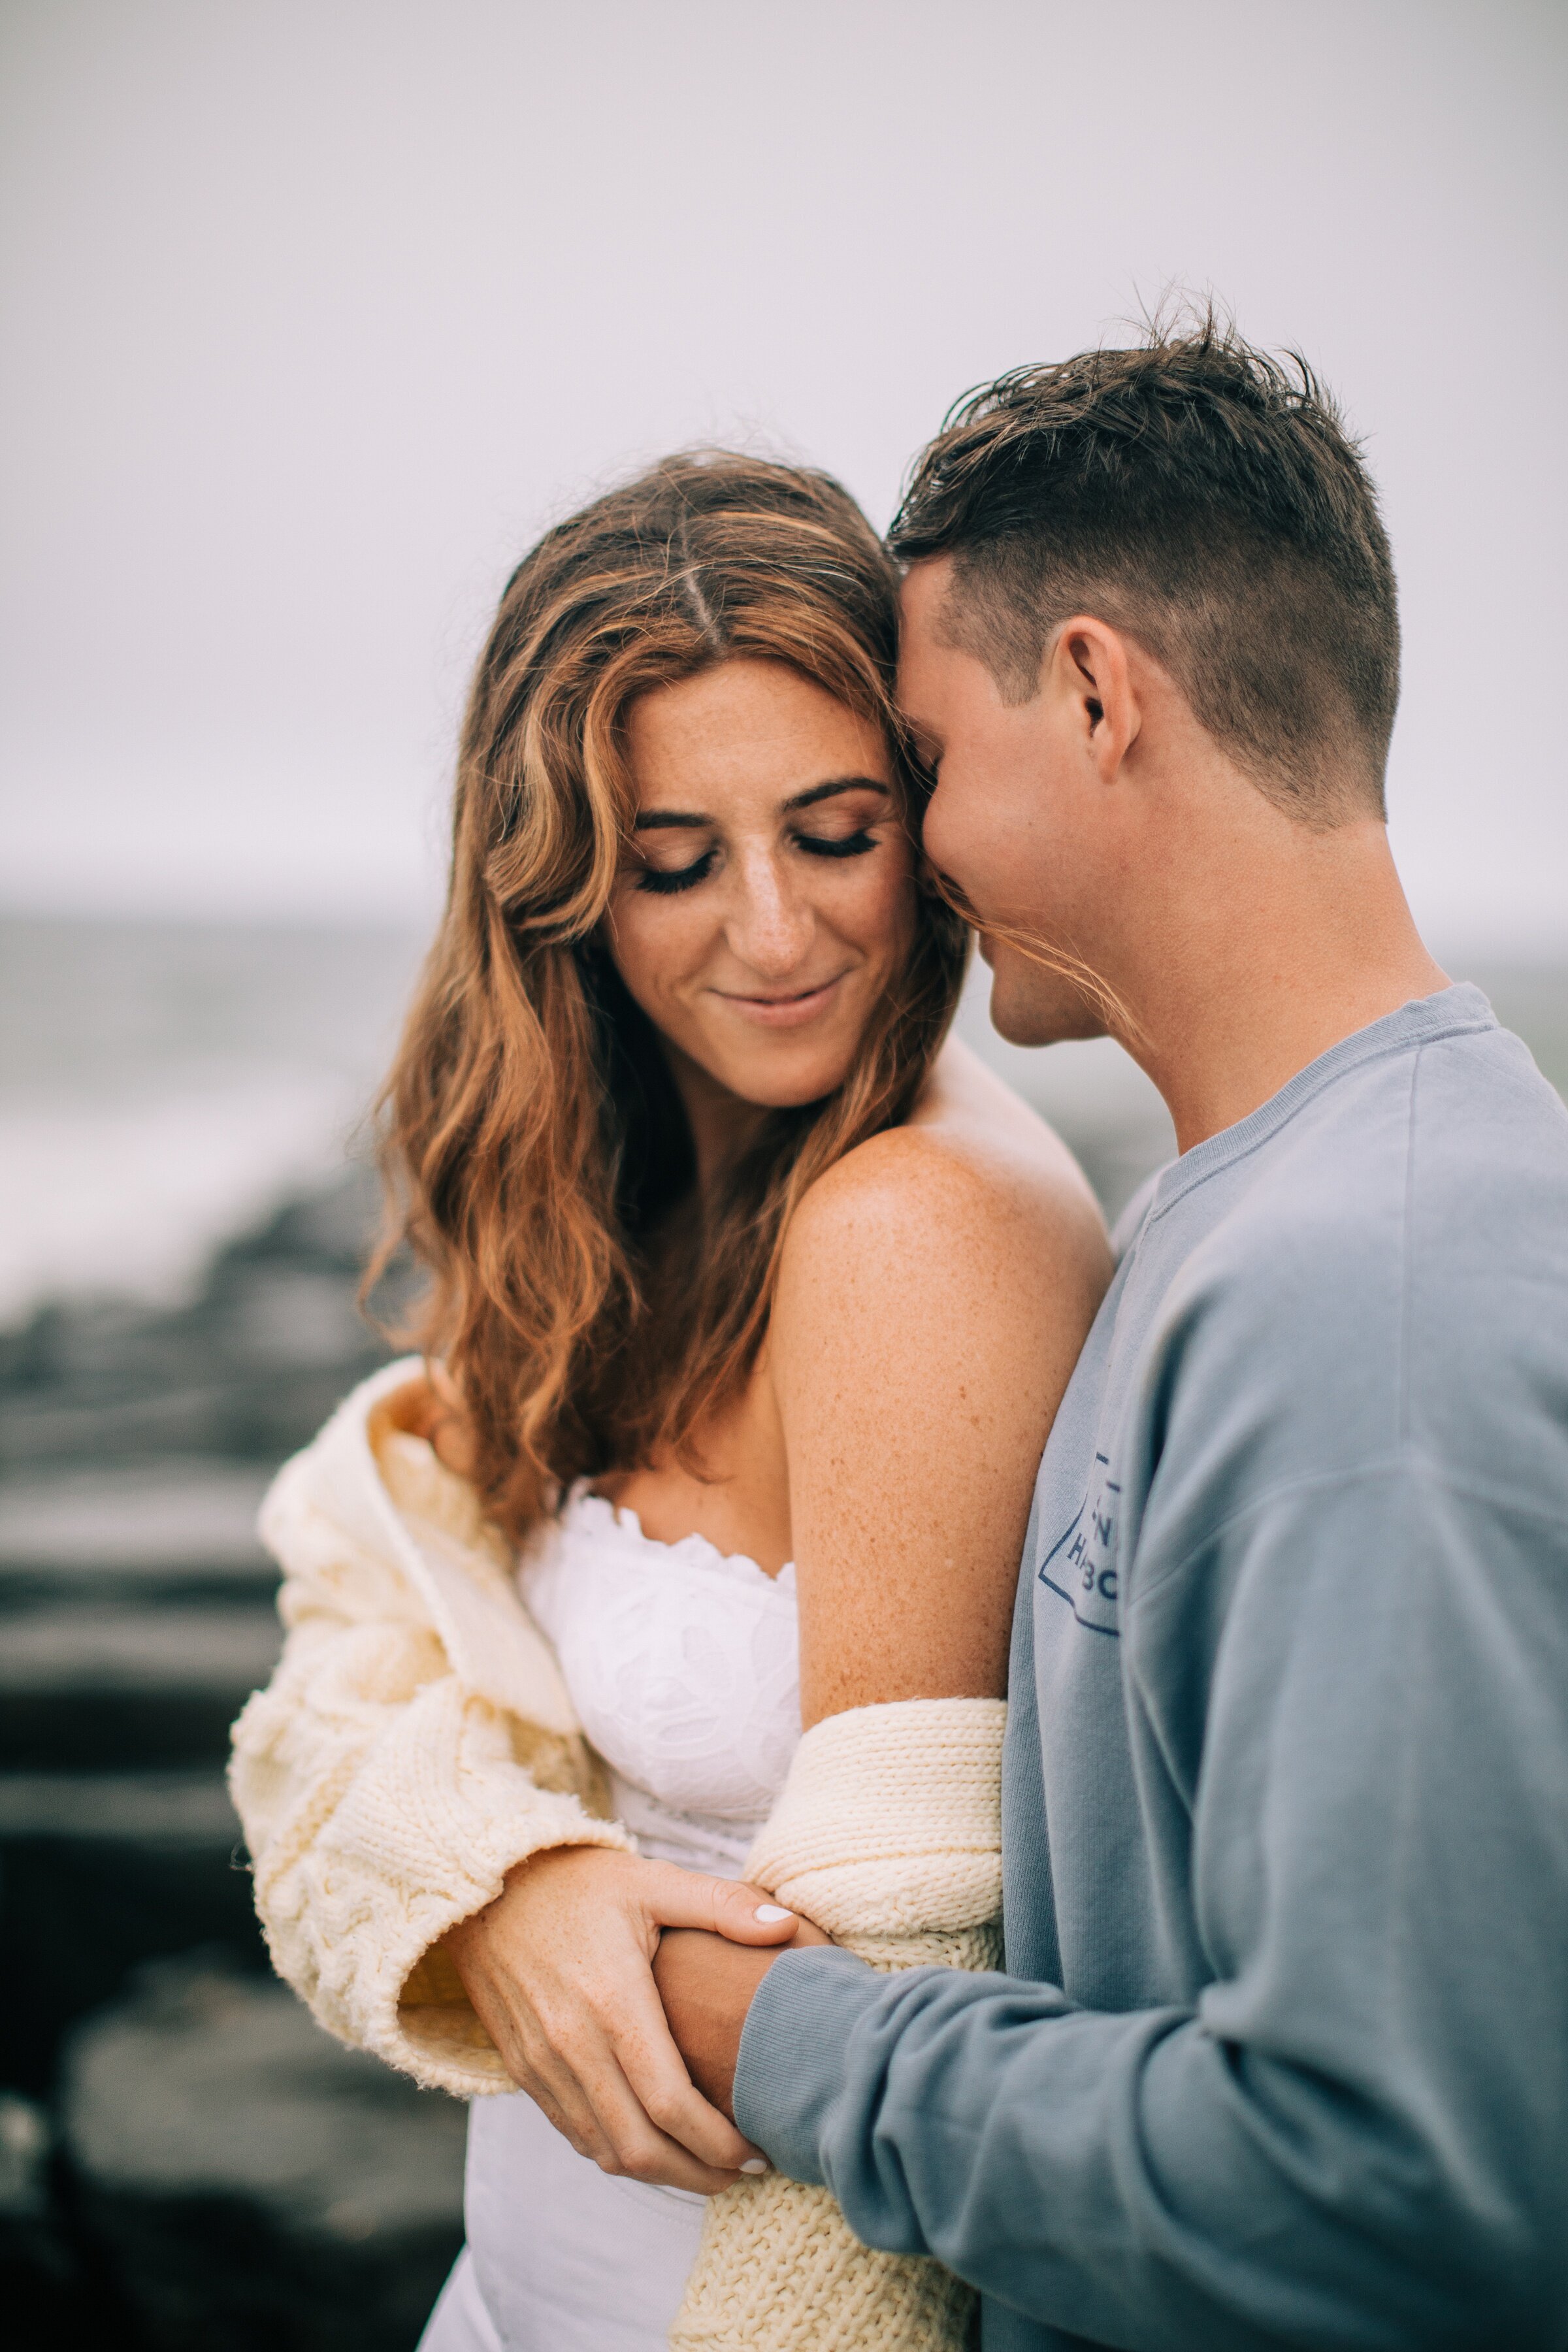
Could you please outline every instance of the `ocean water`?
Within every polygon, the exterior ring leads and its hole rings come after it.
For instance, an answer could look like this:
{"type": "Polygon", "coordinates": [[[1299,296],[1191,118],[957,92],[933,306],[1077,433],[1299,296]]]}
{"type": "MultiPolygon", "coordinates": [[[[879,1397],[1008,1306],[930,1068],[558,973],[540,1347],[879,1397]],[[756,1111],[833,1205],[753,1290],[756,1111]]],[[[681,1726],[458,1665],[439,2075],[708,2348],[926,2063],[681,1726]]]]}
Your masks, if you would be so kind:
{"type": "MultiPolygon", "coordinates": [[[[16,1324],[46,1297],[103,1294],[171,1305],[192,1294],[215,1248],[286,1198],[324,1181],[363,1145],[366,1114],[391,1051],[424,941],[411,931],[391,929],[142,923],[12,916],[0,919],[0,1324],[16,1324]]],[[[958,1030],[1063,1132],[1112,1213],[1174,1147],[1167,1116],[1151,1083],[1107,1040],[1028,1054],[997,1040],[984,1014],[988,975],[977,965],[959,1018],[958,1030]]],[[[1568,967],[1455,964],[1456,976],[1479,979],[1559,1087],[1568,1092],[1568,967]]]]}
{"type": "Polygon", "coordinates": [[[46,1297],[99,1293],[174,1305],[193,1291],[215,1246],[294,1192],[318,1183],[356,1149],[416,964],[421,943],[406,931],[141,923],[10,917],[0,919],[0,1323],[15,1323],[46,1297]]]}

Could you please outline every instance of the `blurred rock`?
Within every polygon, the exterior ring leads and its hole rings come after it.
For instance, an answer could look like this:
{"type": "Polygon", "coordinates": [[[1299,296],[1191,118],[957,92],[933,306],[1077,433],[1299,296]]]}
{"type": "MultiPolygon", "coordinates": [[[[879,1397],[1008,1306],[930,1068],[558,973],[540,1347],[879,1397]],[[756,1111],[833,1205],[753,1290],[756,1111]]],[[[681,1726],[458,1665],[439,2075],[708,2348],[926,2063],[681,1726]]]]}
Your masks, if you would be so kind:
{"type": "Polygon", "coordinates": [[[466,2110],[326,2038],[289,1992],[199,1962],[149,1970],[129,2000],[82,2023],[68,2044],[61,2113],[67,2159],[79,2201],[151,2352],[400,2352],[414,2346],[461,2241],[461,2179],[466,2110]]]}
{"type": "Polygon", "coordinates": [[[79,2259],[56,2201],[51,2124],[44,2108],[13,2092],[0,2090],[0,2302],[8,2352],[72,2352],[125,2341],[124,2332],[113,2329],[114,2315],[96,2291],[90,2267],[79,2259]]]}
{"type": "Polygon", "coordinates": [[[75,2224],[50,2116],[44,2106],[10,2090],[0,2090],[0,2310],[5,2352],[148,2352],[134,2321],[115,2289],[95,2248],[75,2224]]]}
{"type": "Polygon", "coordinates": [[[65,2026],[111,1996],[139,1963],[206,1944],[222,1945],[241,1967],[265,1964],[237,1826],[221,1781],[231,1722],[249,1692],[268,1676],[281,1640],[272,1600],[278,1575],[256,1537],[256,1511],[275,1465],[309,1439],[343,1393],[388,1351],[358,1315],[353,1296],[376,1198],[367,1171],[352,1169],[221,1250],[198,1297],[179,1309],[149,1309],[105,1300],[56,1304],[0,1339],[0,2079],[43,2091],[65,2026]]]}
{"type": "Polygon", "coordinates": [[[71,2021],[108,1999],[139,1962],[215,1943],[258,1970],[266,1965],[238,1826],[216,1763],[183,1772],[0,1774],[0,2077],[36,2093],[48,2088],[61,2033],[71,2021]]]}
{"type": "Polygon", "coordinates": [[[48,2208],[47,2171],[51,2134],[45,2111],[36,2104],[12,2092],[0,2091],[0,2229],[26,2228],[42,2220],[48,2208]]]}
{"type": "MultiPolygon", "coordinates": [[[[388,1349],[358,1313],[353,1294],[376,1213],[375,1185],[368,1171],[356,1167],[306,1200],[292,1203],[216,1255],[201,1295],[186,1307],[159,1312],[111,1301],[80,1301],[47,1307],[20,1329],[0,1336],[0,1466],[120,1463],[177,1455],[273,1465],[307,1441],[345,1391],[387,1356],[388,1349]]],[[[395,1278],[385,1291],[389,1307],[400,1289],[395,1278]]]]}
{"type": "Polygon", "coordinates": [[[269,1677],[280,1647],[281,1631],[275,1610],[261,1604],[237,1605],[209,1601],[136,1610],[73,1602],[34,1608],[0,1622],[0,1769],[29,1770],[163,1767],[211,1760],[223,1755],[229,1727],[248,1696],[269,1677]]]}
{"type": "Polygon", "coordinates": [[[274,1605],[278,1573],[256,1537],[256,1513],[271,1474],[387,1350],[358,1314],[354,1295],[374,1193],[361,1171],[284,1208],[218,1254],[198,1297],[181,1308],[150,1309],[105,1299],[53,1305],[0,1339],[0,2336],[18,2352],[160,2352],[160,2347],[332,2347],[385,2352],[414,2345],[459,2240],[463,2111],[337,2049],[268,1976],[240,1832],[222,1780],[232,1717],[271,1669],[282,1637],[274,1605]],[[92,2011],[69,2048],[68,2158],[51,2162],[47,2109],[64,2037],[92,2011]],[[195,1948],[205,1952],[104,2011],[139,1969],[195,1948]]]}
{"type": "Polygon", "coordinates": [[[13,1475],[0,1484],[0,1611],[36,1601],[132,1603],[209,1599],[268,1601],[277,1585],[277,1570],[260,1545],[255,1520],[270,1474],[261,1465],[213,1464],[199,1457],[173,1456],[110,1470],[84,1469],[13,1475]]]}

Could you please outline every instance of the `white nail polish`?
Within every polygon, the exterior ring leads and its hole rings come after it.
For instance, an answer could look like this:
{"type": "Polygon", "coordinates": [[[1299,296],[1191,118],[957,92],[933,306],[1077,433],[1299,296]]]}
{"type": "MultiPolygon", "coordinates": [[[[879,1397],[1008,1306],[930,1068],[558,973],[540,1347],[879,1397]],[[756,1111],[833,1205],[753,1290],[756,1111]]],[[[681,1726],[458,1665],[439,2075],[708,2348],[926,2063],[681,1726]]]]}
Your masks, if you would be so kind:
{"type": "Polygon", "coordinates": [[[765,2174],[771,2168],[766,2158],[757,2157],[746,2160],[738,2168],[742,2174],[755,2176],[765,2174]]]}
{"type": "Polygon", "coordinates": [[[764,1904],[756,1907],[754,1916],[758,1921],[770,1924],[794,1916],[788,1909],[773,1904],[764,1904]]]}

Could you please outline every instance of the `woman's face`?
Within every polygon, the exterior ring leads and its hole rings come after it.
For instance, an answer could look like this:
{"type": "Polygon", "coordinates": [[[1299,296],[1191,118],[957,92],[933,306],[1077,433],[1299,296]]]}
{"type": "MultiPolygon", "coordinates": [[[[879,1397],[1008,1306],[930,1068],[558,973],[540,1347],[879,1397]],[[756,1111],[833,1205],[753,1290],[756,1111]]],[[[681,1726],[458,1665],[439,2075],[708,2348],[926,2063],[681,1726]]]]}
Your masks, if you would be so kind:
{"type": "Polygon", "coordinates": [[[788,667],[740,656],[685,681],[647,690],[629,706],[626,737],[637,803],[634,834],[610,909],[610,951],[628,991],[674,1050],[741,1100],[772,1108],[815,1102],[843,1083],[872,1011],[891,983],[906,955],[915,914],[911,847],[900,818],[888,749],[878,729],[788,667]]]}

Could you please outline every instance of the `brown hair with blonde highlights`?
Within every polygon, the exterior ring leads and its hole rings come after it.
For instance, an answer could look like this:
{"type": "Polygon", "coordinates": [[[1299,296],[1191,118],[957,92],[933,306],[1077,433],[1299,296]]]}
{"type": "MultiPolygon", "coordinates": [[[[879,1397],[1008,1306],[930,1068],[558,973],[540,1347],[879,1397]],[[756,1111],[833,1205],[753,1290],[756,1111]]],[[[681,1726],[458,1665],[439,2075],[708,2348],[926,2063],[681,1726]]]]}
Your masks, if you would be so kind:
{"type": "Polygon", "coordinates": [[[907,824],[917,826],[921,786],[890,700],[896,653],[896,572],[853,499],[825,474],[724,453],[671,457],[549,532],[512,574],[479,662],[460,742],[448,899],[382,1101],[389,1223],[370,1279],[405,1239],[430,1277],[412,1339],[444,1362],[460,1388],[473,1439],[475,1483],[495,1517],[520,1535],[566,1483],[675,1450],[691,1460],[705,1420],[740,1392],[763,1338],[783,1238],[793,1209],[816,1177],[859,1142],[907,1117],[951,1017],[964,966],[965,926],[937,897],[925,897],[905,967],[865,1036],[845,1084],[824,1102],[763,1114],[756,1136],[697,1214],[690,1134],[651,1024],[629,998],[603,944],[603,926],[636,806],[623,725],[633,698],[741,655],[786,664],[886,731],[907,824]]]}

